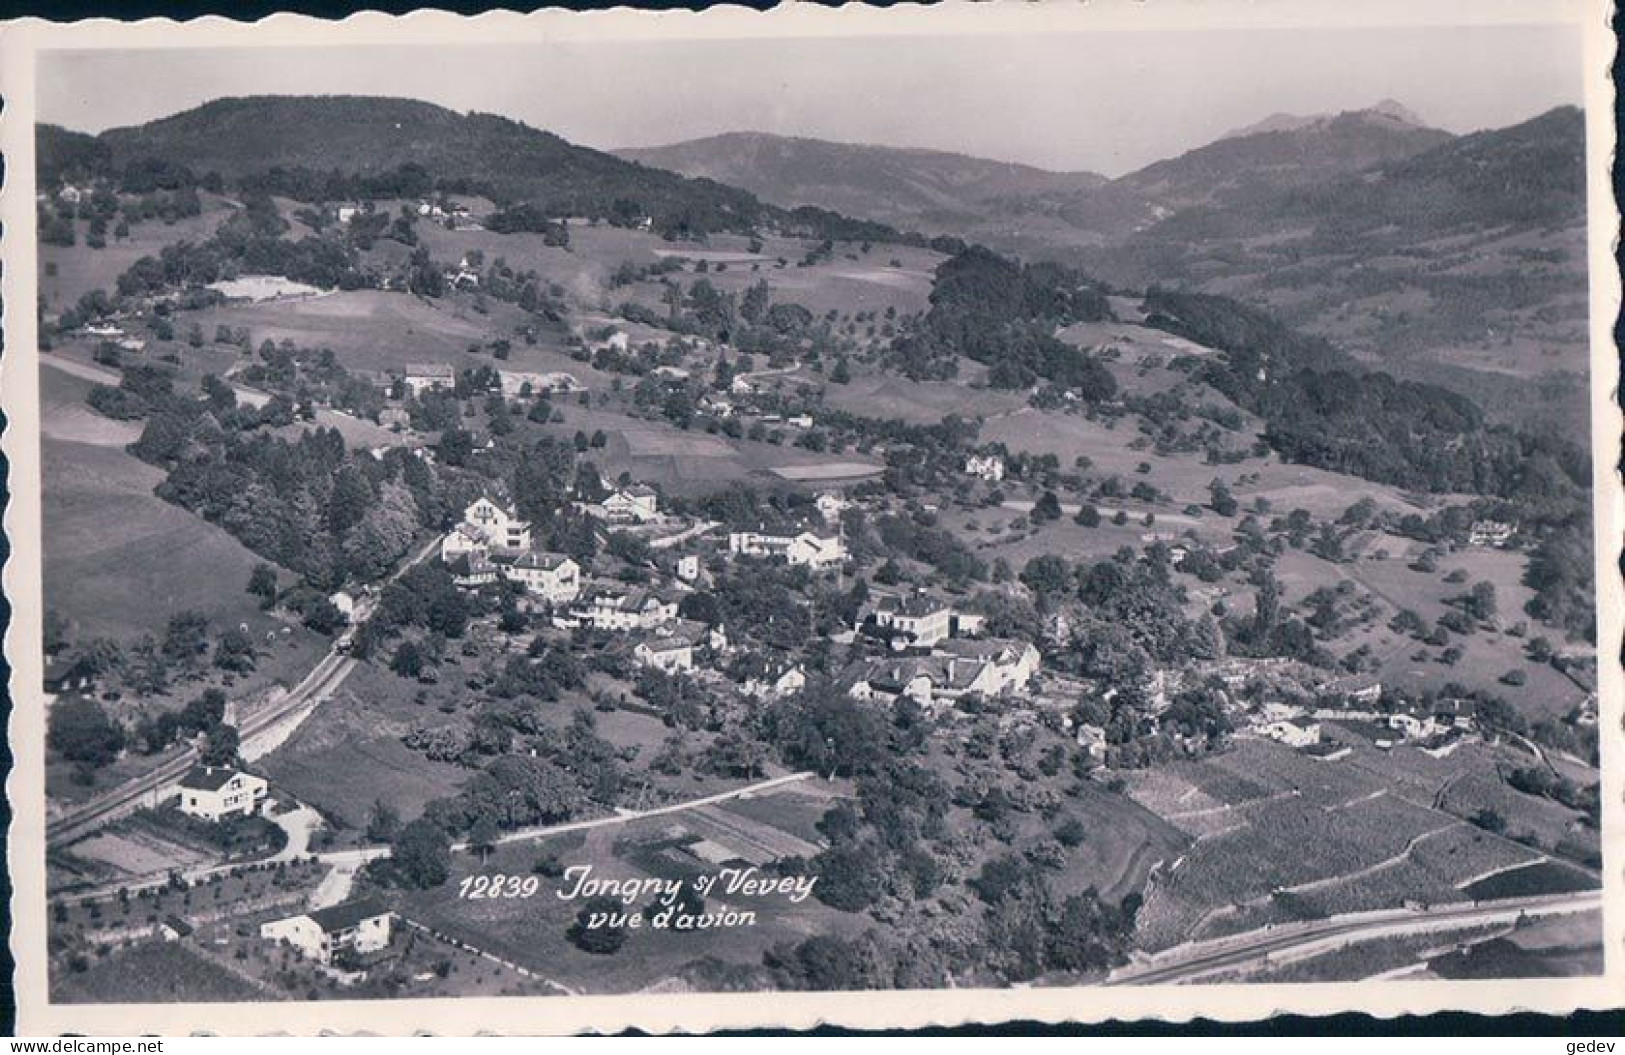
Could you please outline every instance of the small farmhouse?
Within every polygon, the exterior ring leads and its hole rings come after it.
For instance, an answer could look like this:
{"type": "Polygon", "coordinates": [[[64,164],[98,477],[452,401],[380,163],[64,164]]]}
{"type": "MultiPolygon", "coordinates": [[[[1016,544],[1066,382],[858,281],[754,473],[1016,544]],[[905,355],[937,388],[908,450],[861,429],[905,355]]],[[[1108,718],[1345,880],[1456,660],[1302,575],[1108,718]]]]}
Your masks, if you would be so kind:
{"type": "Polygon", "coordinates": [[[966,459],[964,466],[965,474],[990,482],[999,482],[1005,477],[1005,463],[1003,458],[995,454],[979,455],[973,454],[966,459]]]}
{"type": "Polygon", "coordinates": [[[1497,548],[1504,548],[1511,542],[1516,530],[1516,526],[1506,522],[1485,519],[1476,521],[1471,526],[1469,534],[1470,545],[1497,548]]]}
{"type": "Polygon", "coordinates": [[[805,687],[807,679],[802,665],[779,662],[769,662],[761,665],[761,671],[745,680],[742,690],[745,695],[758,699],[777,699],[793,695],[805,687]]]}
{"type": "Polygon", "coordinates": [[[52,695],[89,692],[94,688],[96,680],[96,670],[89,660],[79,656],[52,657],[46,664],[43,679],[43,688],[46,693],[52,695]]]}
{"type": "Polygon", "coordinates": [[[641,665],[669,673],[686,672],[694,669],[694,644],[685,637],[675,635],[662,637],[658,636],[646,639],[638,643],[633,650],[634,659],[641,665]]]}
{"type": "Polygon", "coordinates": [[[658,519],[658,493],[646,485],[636,484],[615,491],[601,503],[605,519],[613,523],[645,523],[658,519]]]}
{"type": "Polygon", "coordinates": [[[269,783],[264,779],[229,767],[196,766],[179,781],[179,808],[182,813],[216,823],[235,817],[253,815],[268,795],[269,783]]]}
{"type": "Polygon", "coordinates": [[[332,964],[336,957],[347,951],[363,955],[388,947],[391,937],[393,914],[371,899],[356,900],[261,924],[260,937],[288,943],[308,958],[324,964],[332,964]]]}
{"type": "Polygon", "coordinates": [[[415,397],[420,397],[424,392],[453,389],[455,385],[455,372],[449,364],[420,364],[407,364],[404,372],[403,383],[410,394],[415,397]]]}
{"type": "Polygon", "coordinates": [[[1321,738],[1321,727],[1319,722],[1312,718],[1299,716],[1270,722],[1260,727],[1260,731],[1269,738],[1292,747],[1306,747],[1319,743],[1321,738]]]}

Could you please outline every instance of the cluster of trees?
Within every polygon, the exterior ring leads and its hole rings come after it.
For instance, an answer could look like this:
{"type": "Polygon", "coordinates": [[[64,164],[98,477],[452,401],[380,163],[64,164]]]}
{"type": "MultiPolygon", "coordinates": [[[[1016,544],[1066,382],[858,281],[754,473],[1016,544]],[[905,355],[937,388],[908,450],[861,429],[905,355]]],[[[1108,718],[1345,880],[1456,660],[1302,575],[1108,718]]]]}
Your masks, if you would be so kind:
{"type": "Polygon", "coordinates": [[[356,251],[340,239],[307,236],[294,242],[283,237],[287,227],[274,202],[265,195],[246,195],[242,208],[223,221],[212,236],[201,243],[181,242],[163,247],[158,256],[144,256],[118,277],[116,288],[123,297],[159,294],[169,289],[206,284],[242,273],[277,275],[323,288],[360,289],[376,285],[376,279],[363,272],[356,251]]]}
{"type": "Polygon", "coordinates": [[[625,777],[614,747],[598,735],[591,712],[577,711],[563,731],[540,724],[529,740],[533,754],[502,753],[493,759],[454,796],[428,802],[420,818],[393,832],[391,858],[375,863],[376,874],[385,881],[423,888],[440,885],[449,875],[449,848],[453,837],[466,837],[475,849],[489,848],[505,830],[565,822],[592,806],[611,807],[617,804],[625,777]]]}
{"type": "Polygon", "coordinates": [[[289,340],[276,344],[267,339],[260,346],[257,361],[244,368],[239,375],[244,383],[285,397],[294,402],[299,416],[309,417],[318,401],[375,421],[385,405],[384,394],[374,385],[353,376],[339,361],[332,349],[299,347],[289,340]]]}
{"type": "Polygon", "coordinates": [[[363,452],[349,452],[337,430],[320,429],[303,433],[296,442],[261,434],[244,437],[220,432],[209,413],[199,410],[195,417],[169,411],[152,416],[131,452],[170,471],[155,493],[224,528],[253,552],[297,572],[318,589],[332,590],[351,580],[370,581],[382,577],[403,557],[422,528],[439,524],[442,510],[436,470],[405,451],[394,450],[378,460],[363,452]]]}
{"type": "Polygon", "coordinates": [[[247,193],[281,197],[303,202],[358,201],[381,199],[426,197],[434,190],[434,179],[420,163],[406,162],[391,168],[372,171],[346,172],[334,168],[323,171],[303,166],[272,166],[261,171],[244,175],[237,181],[240,189],[247,193]]]}
{"type": "Polygon", "coordinates": [[[542,234],[546,245],[564,247],[569,246],[569,232],[567,223],[561,222],[534,203],[518,203],[496,211],[484,218],[483,224],[487,229],[500,234],[508,234],[524,232],[542,234]]]}
{"type": "Polygon", "coordinates": [[[1224,358],[1207,363],[1201,378],[1233,401],[1266,420],[1265,441],[1288,460],[1406,487],[1499,496],[1542,495],[1589,486],[1587,454],[1568,441],[1486,424],[1480,410],[1468,399],[1437,386],[1397,380],[1388,374],[1366,370],[1328,342],[1292,331],[1270,316],[1218,295],[1152,291],[1146,295],[1147,323],[1224,352],[1224,358]]]}
{"type": "Polygon", "coordinates": [[[932,566],[951,583],[962,585],[986,579],[988,572],[986,563],[966,546],[956,534],[935,524],[929,516],[911,517],[889,514],[876,519],[873,526],[880,541],[893,554],[932,566]]]}
{"type": "Polygon", "coordinates": [[[1581,785],[1543,765],[1533,765],[1516,769],[1506,774],[1505,780],[1513,788],[1526,794],[1547,798],[1586,815],[1591,825],[1596,828],[1600,823],[1600,784],[1581,785]]]}
{"type": "Polygon", "coordinates": [[[958,354],[990,366],[989,383],[1002,388],[1028,388],[1041,379],[1093,402],[1109,400],[1116,394],[1116,381],[1102,364],[1052,336],[1057,326],[1113,317],[1102,288],[1079,274],[1056,264],[1022,264],[973,245],[938,266],[929,310],[919,325],[894,341],[890,357],[898,368],[911,377],[943,376],[945,364],[958,354]]]}

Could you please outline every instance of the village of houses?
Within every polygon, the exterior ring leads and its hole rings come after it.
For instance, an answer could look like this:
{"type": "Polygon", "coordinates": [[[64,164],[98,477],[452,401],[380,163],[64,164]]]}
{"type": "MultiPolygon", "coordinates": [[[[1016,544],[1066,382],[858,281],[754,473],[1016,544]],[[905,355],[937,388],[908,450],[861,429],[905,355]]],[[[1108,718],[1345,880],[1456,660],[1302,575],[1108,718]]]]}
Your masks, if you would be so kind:
{"type": "MultiPolygon", "coordinates": [[[[244,971],[243,960],[280,964],[276,985],[286,991],[294,976],[315,995],[343,995],[364,989],[375,966],[407,955],[419,993],[438,994],[447,960],[458,956],[487,975],[488,992],[520,992],[541,984],[535,972],[409,917],[369,895],[353,896],[359,868],[385,850],[364,845],[320,852],[312,838],[324,820],[260,774],[247,766],[195,766],[152,798],[187,824],[236,832],[251,820],[265,839],[262,854],[206,856],[155,867],[154,875],[64,894],[59,911],[72,917],[77,940],[91,947],[198,939],[202,927],[235,955],[211,955],[209,962],[263,996],[271,971],[244,971]]],[[[748,707],[795,696],[809,684],[806,656],[731,637],[722,626],[682,617],[683,601],[733,565],[776,564],[844,585],[850,571],[841,515],[854,505],[871,514],[891,511],[892,497],[818,490],[801,523],[728,527],[667,508],[657,487],[624,477],[600,483],[600,497],[575,503],[605,538],[623,534],[644,544],[651,559],[639,582],[598,575],[567,554],[547,551],[505,495],[494,490],[471,502],[430,551],[460,588],[476,592],[505,582],[517,590],[522,611],[564,644],[582,630],[603,638],[635,668],[678,678],[748,707]]],[[[857,616],[827,643],[844,651],[831,679],[837,692],[880,708],[906,700],[935,717],[950,718],[962,703],[994,713],[1001,728],[1040,725],[1065,735],[1096,767],[1106,764],[1111,746],[1106,727],[1075,718],[1080,700],[1099,688],[1043,666],[1039,641],[990,635],[987,618],[944,590],[871,585],[857,616]]],[[[1221,658],[1153,672],[1140,734],[1153,735],[1176,696],[1199,685],[1221,685],[1236,739],[1264,743],[1321,766],[1344,764],[1360,741],[1378,752],[1442,759],[1480,740],[1471,700],[1397,704],[1375,675],[1339,675],[1283,659],[1221,658]]],[[[406,443],[418,458],[433,461],[435,449],[412,438],[405,401],[456,389],[459,372],[448,362],[416,362],[387,373],[350,372],[389,396],[376,423],[396,435],[373,453],[406,443]]],[[[746,418],[793,432],[812,428],[812,417],[759,408],[749,374],[704,397],[704,410],[718,418],[746,418]]],[[[585,388],[571,372],[498,368],[494,389],[506,401],[584,394],[585,388]]],[[[775,858],[720,829],[688,846],[698,863],[769,862],[775,858]]],[[[215,284],[228,300],[261,301],[322,295],[297,283],[249,278],[215,284]]],[[[1007,462],[996,450],[978,449],[957,465],[964,479],[991,487],[1006,481],[1007,462]]],[[[139,360],[148,343],[110,319],[85,326],[84,335],[139,360]]],[[[1514,524],[1482,519],[1472,524],[1469,546],[1504,549],[1517,537],[1514,524]]],[[[91,690],[89,675],[69,663],[48,669],[45,689],[53,695],[91,690]]],[[[424,202],[420,215],[458,230],[479,229],[468,209],[424,202]]],[[[597,337],[576,334],[588,350],[627,353],[633,342],[627,330],[612,327],[597,337]]],[[[443,276],[453,289],[477,289],[478,268],[466,257],[443,276]]],[[[680,379],[711,364],[702,357],[654,373],[680,379]]],[[[364,601],[346,591],[331,598],[347,617],[364,601]]],[[[272,396],[233,381],[240,398],[257,405],[272,396]]],[[[1168,536],[1170,561],[1178,566],[1188,552],[1177,536],[1168,536]]],[[[476,452],[495,446],[489,436],[476,436],[476,452]]],[[[1196,755],[1202,749],[1194,737],[1178,745],[1196,755]]],[[[334,652],[346,653],[350,638],[342,635],[334,652]]]]}
{"type": "MultiPolygon", "coordinates": [[[[658,574],[644,585],[593,577],[572,557],[539,549],[530,526],[495,493],[472,502],[434,550],[459,587],[473,591],[504,580],[520,589],[527,608],[564,636],[580,628],[610,635],[637,666],[685,678],[747,701],[787,698],[807,685],[807,672],[793,653],[772,654],[730,641],[724,629],[679,617],[682,596],[704,586],[714,569],[735,561],[766,561],[838,578],[846,561],[839,516],[853,501],[832,490],[816,496],[813,520],[793,528],[734,530],[664,511],[656,488],[634,482],[611,488],[601,500],[580,505],[607,532],[630,532],[646,541],[658,574]]],[[[225,828],[248,819],[270,818],[291,840],[259,863],[198,861],[153,881],[124,883],[116,894],[128,913],[129,899],[184,899],[182,909],[149,912],[147,925],[101,920],[94,894],[76,893],[64,903],[99,914],[79,934],[92,943],[182,940],[204,923],[230,927],[234,944],[258,942],[266,956],[295,956],[312,978],[340,993],[366,983],[370,966],[391,960],[410,939],[416,956],[463,955],[520,985],[536,982],[533,972],[401,917],[372,896],[349,897],[358,867],[377,851],[309,854],[319,815],[280,794],[249,767],[197,765],[157,797],[190,823],[225,828]],[[182,911],[196,902],[188,891],[224,882],[242,886],[242,899],[220,898],[203,912],[182,911]]],[[[866,653],[841,667],[836,687],[856,700],[880,703],[906,699],[939,716],[962,700],[998,701],[1002,723],[1041,722],[1061,727],[1097,765],[1107,758],[1107,733],[1101,726],[1072,721],[1072,707],[1085,687],[1061,675],[1045,676],[1035,642],[988,637],[984,618],[931,591],[876,588],[853,626],[834,641],[866,653]]],[[[1155,674],[1148,726],[1183,686],[1218,683],[1234,693],[1238,737],[1271,741],[1315,760],[1334,765],[1352,751],[1346,733],[1356,731],[1382,751],[1412,750],[1439,759],[1474,739],[1472,709],[1457,701],[1418,710],[1380,706],[1384,686],[1371,675],[1333,678],[1279,659],[1222,659],[1155,674]],[[1259,686],[1277,678],[1299,685],[1318,678],[1314,706],[1259,699],[1259,686]],[[1327,722],[1335,722],[1345,736],[1323,737],[1327,722]]],[[[751,857],[720,835],[690,847],[709,864],[751,857]]],[[[967,476],[997,481],[1004,467],[998,457],[976,455],[962,467],[967,476]]],[[[82,673],[56,669],[46,687],[58,693],[87,689],[82,673]]],[[[417,981],[432,986],[434,970],[424,970],[417,981]]]]}

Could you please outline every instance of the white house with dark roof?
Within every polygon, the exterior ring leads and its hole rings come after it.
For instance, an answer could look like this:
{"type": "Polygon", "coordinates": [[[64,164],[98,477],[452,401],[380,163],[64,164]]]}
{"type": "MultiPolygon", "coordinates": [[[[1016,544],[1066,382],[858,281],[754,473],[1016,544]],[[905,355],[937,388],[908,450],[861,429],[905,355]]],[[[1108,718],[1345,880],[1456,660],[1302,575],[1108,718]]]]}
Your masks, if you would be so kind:
{"type": "Polygon", "coordinates": [[[885,594],[877,598],[865,622],[881,633],[874,636],[888,636],[893,648],[930,648],[950,638],[980,634],[986,620],[978,614],[962,612],[946,601],[922,592],[907,595],[885,594]]]}
{"type": "Polygon", "coordinates": [[[364,955],[386,948],[391,941],[393,913],[370,898],[350,901],[261,924],[260,937],[288,943],[307,958],[329,965],[345,950],[364,955]]]}
{"type": "Polygon", "coordinates": [[[182,813],[215,823],[236,817],[254,815],[268,795],[269,785],[265,779],[229,767],[196,766],[183,776],[177,786],[179,800],[178,807],[182,813]]]}

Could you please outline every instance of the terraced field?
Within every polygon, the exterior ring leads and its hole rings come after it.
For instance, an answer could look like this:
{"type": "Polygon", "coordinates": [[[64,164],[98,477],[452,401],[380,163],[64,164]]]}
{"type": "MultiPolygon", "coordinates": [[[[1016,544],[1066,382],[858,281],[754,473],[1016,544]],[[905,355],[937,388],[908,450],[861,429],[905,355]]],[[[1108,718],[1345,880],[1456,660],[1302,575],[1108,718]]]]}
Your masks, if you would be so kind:
{"type": "MultiPolygon", "coordinates": [[[[1129,793],[1138,801],[1197,838],[1186,854],[1154,877],[1140,920],[1141,939],[1149,949],[1255,929],[1266,925],[1400,905],[1409,902],[1436,903],[1505,895],[1490,877],[1515,876],[1541,861],[1539,852],[1480,829],[1431,805],[1425,786],[1413,786],[1421,795],[1409,798],[1370,770],[1343,760],[1328,763],[1267,741],[1243,741],[1232,750],[1137,777],[1129,793]]],[[[1460,774],[1452,787],[1491,779],[1469,771],[1460,774]]],[[[1586,872],[1568,868],[1569,882],[1586,883],[1586,872]]],[[[1503,880],[1507,890],[1530,885],[1503,880]]],[[[1468,767],[1479,760],[1468,757],[1457,764],[1468,767]]]]}

